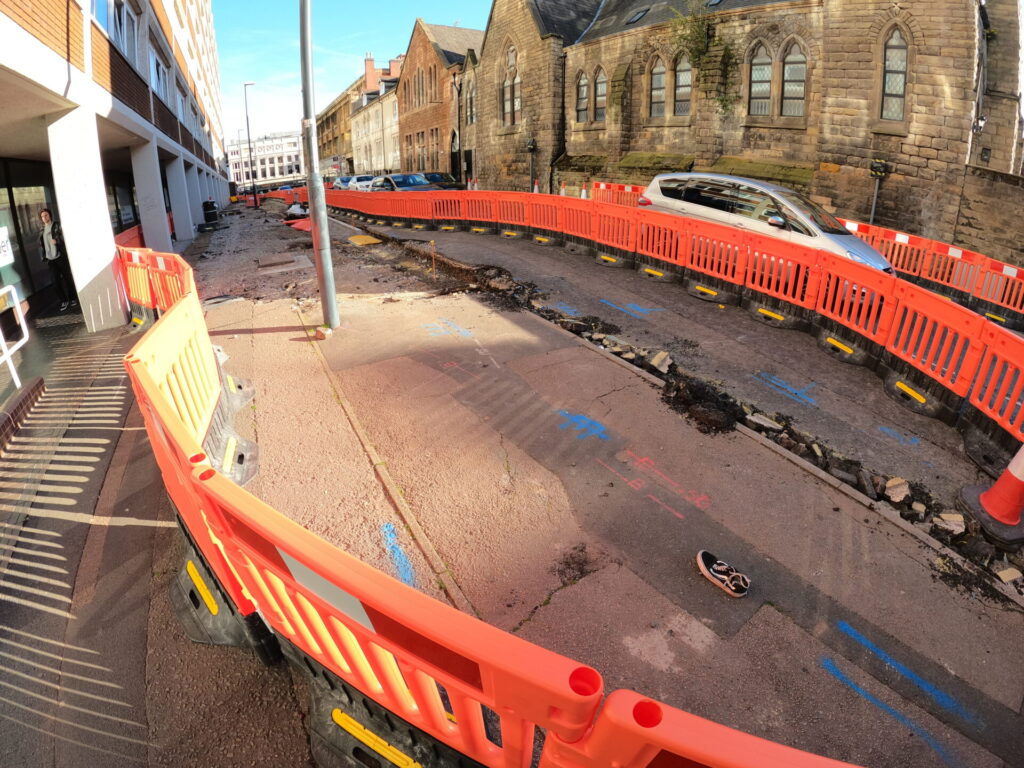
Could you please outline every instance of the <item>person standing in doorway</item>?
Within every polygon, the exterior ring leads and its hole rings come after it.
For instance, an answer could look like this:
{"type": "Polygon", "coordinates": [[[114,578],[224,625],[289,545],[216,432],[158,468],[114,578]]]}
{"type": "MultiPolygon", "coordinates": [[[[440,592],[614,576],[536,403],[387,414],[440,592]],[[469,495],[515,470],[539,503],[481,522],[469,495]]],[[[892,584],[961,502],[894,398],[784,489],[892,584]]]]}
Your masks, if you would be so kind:
{"type": "Polygon", "coordinates": [[[61,228],[59,221],[54,221],[50,209],[44,208],[40,213],[43,229],[40,235],[40,243],[45,260],[50,270],[54,285],[60,301],[60,311],[64,312],[70,307],[77,307],[78,303],[61,228]]]}

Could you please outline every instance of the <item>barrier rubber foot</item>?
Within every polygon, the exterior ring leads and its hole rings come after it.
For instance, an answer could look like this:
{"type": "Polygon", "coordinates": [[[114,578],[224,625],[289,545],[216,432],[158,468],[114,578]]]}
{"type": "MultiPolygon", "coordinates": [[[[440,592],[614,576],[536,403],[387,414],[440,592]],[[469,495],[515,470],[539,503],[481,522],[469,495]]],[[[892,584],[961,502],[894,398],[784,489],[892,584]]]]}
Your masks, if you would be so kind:
{"type": "Polygon", "coordinates": [[[986,486],[974,485],[961,488],[956,501],[956,508],[977,521],[984,536],[999,548],[1011,552],[1019,551],[1024,545],[1024,519],[1016,525],[1009,525],[994,518],[984,509],[980,499],[981,494],[987,490],[986,486]]]}

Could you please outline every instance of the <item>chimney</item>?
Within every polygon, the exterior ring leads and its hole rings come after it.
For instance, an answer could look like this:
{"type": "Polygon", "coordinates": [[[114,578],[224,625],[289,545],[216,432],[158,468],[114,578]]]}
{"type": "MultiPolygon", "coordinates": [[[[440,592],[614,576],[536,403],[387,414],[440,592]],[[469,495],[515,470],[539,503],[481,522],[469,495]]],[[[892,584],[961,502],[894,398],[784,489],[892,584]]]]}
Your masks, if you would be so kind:
{"type": "Polygon", "coordinates": [[[404,58],[404,54],[394,59],[391,59],[389,63],[389,77],[396,78],[400,76],[404,58]]]}
{"type": "Polygon", "coordinates": [[[365,80],[364,89],[367,91],[378,91],[380,83],[379,78],[380,73],[376,68],[372,52],[365,53],[365,80]]]}

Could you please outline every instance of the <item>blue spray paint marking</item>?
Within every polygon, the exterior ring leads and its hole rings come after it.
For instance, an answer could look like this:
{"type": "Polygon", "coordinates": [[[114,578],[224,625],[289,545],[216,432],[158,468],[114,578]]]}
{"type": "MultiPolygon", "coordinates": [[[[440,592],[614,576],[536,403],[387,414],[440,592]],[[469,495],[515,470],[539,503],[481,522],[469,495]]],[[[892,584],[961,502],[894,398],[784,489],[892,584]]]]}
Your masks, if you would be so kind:
{"type": "Polygon", "coordinates": [[[642,319],[644,315],[654,312],[665,311],[661,308],[645,308],[633,303],[627,304],[625,308],[617,305],[607,300],[601,299],[601,302],[635,318],[642,319]]]}
{"type": "Polygon", "coordinates": [[[879,709],[892,717],[913,732],[934,750],[946,764],[955,768],[959,768],[959,763],[938,740],[936,737],[905,715],[879,699],[847,677],[830,658],[821,658],[821,666],[834,677],[879,709]]]}
{"type": "Polygon", "coordinates": [[[571,428],[578,431],[577,439],[583,439],[590,436],[594,436],[606,441],[611,438],[605,433],[606,427],[602,424],[589,418],[583,414],[575,414],[571,413],[566,410],[560,410],[555,412],[567,420],[559,426],[559,429],[564,429],[571,428]]]}
{"type": "Polygon", "coordinates": [[[816,406],[816,400],[805,393],[817,385],[814,381],[804,387],[799,389],[780,378],[766,372],[758,372],[753,376],[770,388],[804,405],[816,406]]]}
{"type": "Polygon", "coordinates": [[[392,523],[386,523],[381,526],[381,530],[386,548],[395,572],[400,580],[408,586],[416,587],[414,570],[410,561],[402,549],[398,542],[396,529],[392,523]]]}
{"type": "Polygon", "coordinates": [[[436,323],[424,324],[420,327],[427,329],[432,337],[449,335],[456,333],[464,337],[472,337],[473,333],[469,330],[461,327],[453,321],[442,318],[436,323]]]}
{"type": "Polygon", "coordinates": [[[837,625],[838,629],[877,657],[924,692],[941,707],[955,714],[965,721],[975,725],[981,725],[980,720],[951,695],[932,684],[895,659],[845,621],[840,621],[837,625]]]}
{"type": "Polygon", "coordinates": [[[551,306],[551,308],[558,310],[571,317],[577,317],[581,315],[581,312],[573,307],[564,302],[560,302],[551,306]]]}
{"type": "Polygon", "coordinates": [[[912,446],[916,446],[921,443],[920,438],[913,436],[907,436],[901,433],[896,430],[886,426],[879,426],[878,428],[880,432],[895,440],[902,445],[912,446]]]}

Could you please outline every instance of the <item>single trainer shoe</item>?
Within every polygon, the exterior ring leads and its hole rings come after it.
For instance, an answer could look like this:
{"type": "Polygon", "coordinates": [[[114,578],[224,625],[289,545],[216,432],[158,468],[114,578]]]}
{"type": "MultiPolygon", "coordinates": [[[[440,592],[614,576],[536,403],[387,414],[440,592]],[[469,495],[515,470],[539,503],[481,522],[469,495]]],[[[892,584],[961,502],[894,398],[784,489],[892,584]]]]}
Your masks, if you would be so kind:
{"type": "Polygon", "coordinates": [[[710,581],[718,586],[729,595],[737,598],[744,597],[749,590],[751,582],[749,578],[725,562],[717,559],[716,556],[705,550],[697,552],[696,561],[697,565],[702,574],[710,581]]]}

